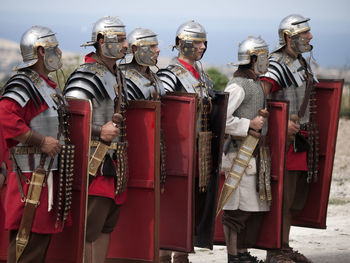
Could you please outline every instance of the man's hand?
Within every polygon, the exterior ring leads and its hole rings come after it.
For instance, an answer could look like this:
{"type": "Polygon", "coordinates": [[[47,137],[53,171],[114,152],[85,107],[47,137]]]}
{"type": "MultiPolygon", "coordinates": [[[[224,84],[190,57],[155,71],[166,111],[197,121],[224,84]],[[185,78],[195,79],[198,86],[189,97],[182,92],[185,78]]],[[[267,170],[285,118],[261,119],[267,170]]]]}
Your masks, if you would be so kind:
{"type": "Polygon", "coordinates": [[[116,125],[114,122],[110,121],[108,122],[102,126],[100,137],[103,141],[108,142],[112,141],[114,138],[120,134],[120,129],[116,125]]]}
{"type": "Polygon", "coordinates": [[[250,120],[250,124],[249,127],[254,130],[257,131],[261,130],[265,121],[265,118],[261,116],[257,116],[252,120],[250,120]]]}
{"type": "Polygon", "coordinates": [[[289,120],[288,123],[288,136],[290,136],[294,135],[299,131],[300,127],[301,126],[293,121],[289,120]]]}
{"type": "Polygon", "coordinates": [[[58,140],[50,136],[46,136],[42,145],[40,148],[42,151],[43,152],[47,154],[52,158],[60,152],[61,148],[61,146],[58,140]]]}

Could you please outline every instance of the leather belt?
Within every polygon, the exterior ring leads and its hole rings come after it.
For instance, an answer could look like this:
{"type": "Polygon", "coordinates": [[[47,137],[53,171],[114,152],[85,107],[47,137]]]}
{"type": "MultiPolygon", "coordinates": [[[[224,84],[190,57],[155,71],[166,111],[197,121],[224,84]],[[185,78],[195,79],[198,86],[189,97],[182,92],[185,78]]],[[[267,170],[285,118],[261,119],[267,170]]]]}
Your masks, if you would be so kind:
{"type": "Polygon", "coordinates": [[[21,155],[36,154],[40,154],[43,152],[40,149],[40,148],[33,146],[16,146],[11,149],[11,152],[16,155],[21,155]]]}

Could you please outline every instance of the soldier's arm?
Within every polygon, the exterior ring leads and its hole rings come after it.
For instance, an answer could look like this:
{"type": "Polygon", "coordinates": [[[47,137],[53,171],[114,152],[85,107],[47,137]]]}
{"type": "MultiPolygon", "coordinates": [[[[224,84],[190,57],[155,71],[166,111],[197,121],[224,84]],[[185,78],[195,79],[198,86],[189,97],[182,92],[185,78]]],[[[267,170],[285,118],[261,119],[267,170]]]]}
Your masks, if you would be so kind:
{"type": "Polygon", "coordinates": [[[236,136],[246,136],[248,132],[250,124],[250,120],[245,118],[239,118],[235,116],[234,117],[234,113],[238,107],[239,107],[243,100],[245,95],[244,90],[238,85],[234,83],[229,85],[225,88],[225,91],[229,93],[229,98],[227,110],[227,115],[225,133],[236,136]]]}
{"type": "Polygon", "coordinates": [[[44,136],[41,134],[33,130],[30,130],[25,133],[18,136],[13,137],[13,139],[24,144],[29,145],[36,146],[40,148],[42,152],[46,153],[47,154],[52,158],[60,152],[61,146],[58,140],[50,136],[44,136]]]}
{"type": "MultiPolygon", "coordinates": [[[[110,142],[111,141],[117,136],[121,133],[118,127],[111,121],[110,121],[103,125],[92,124],[92,136],[100,139],[106,142],[110,142]]],[[[82,99],[89,100],[92,102],[93,96],[84,90],[80,89],[70,89],[65,93],[65,97],[70,98],[82,99]]],[[[120,115],[116,118],[120,120],[121,116],[122,115],[118,114],[120,115]]]]}

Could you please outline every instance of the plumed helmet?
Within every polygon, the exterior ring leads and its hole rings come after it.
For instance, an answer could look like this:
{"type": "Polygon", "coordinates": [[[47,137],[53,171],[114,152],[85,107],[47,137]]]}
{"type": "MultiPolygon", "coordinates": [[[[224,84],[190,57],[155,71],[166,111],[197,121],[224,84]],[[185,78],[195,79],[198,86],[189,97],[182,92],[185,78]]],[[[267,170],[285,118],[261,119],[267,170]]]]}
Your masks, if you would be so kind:
{"type": "Polygon", "coordinates": [[[286,34],[290,36],[294,36],[300,33],[310,30],[310,26],[309,26],[308,22],[310,19],[297,14],[292,14],[282,19],[280,23],[278,31],[279,39],[279,45],[276,49],[275,51],[279,50],[280,49],[286,45],[285,37],[285,33],[286,34]]]}
{"type": "Polygon", "coordinates": [[[25,32],[22,36],[20,44],[20,48],[23,61],[22,63],[15,67],[15,69],[22,69],[34,65],[38,60],[37,47],[41,46],[44,48],[53,47],[58,45],[58,42],[52,30],[46,27],[42,26],[33,26],[25,32]]]}
{"type": "Polygon", "coordinates": [[[125,25],[116,17],[105,16],[97,21],[95,23],[92,30],[91,41],[85,42],[87,43],[80,45],[83,46],[90,46],[94,45],[97,41],[98,34],[100,34],[104,36],[109,36],[109,37],[121,35],[126,35],[125,29],[125,25]]]}

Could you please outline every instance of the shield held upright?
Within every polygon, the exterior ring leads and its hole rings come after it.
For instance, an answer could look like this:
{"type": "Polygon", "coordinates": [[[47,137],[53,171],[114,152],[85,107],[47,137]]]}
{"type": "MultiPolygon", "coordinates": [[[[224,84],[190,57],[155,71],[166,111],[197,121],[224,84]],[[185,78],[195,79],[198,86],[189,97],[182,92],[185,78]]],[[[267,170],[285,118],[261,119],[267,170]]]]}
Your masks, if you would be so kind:
{"type": "Polygon", "coordinates": [[[164,191],[160,198],[160,248],[165,249],[187,252],[193,252],[194,248],[194,211],[195,159],[196,126],[197,112],[197,95],[190,93],[172,93],[162,98],[162,128],[164,132],[165,142],[167,150],[166,164],[167,176],[164,191]]]}
{"type": "Polygon", "coordinates": [[[73,99],[67,99],[68,101],[70,114],[71,114],[69,128],[71,144],[75,145],[74,166],[74,172],[72,190],[72,201],[71,210],[72,226],[66,227],[64,228],[62,233],[53,235],[52,238],[47,255],[47,262],[83,262],[86,228],[87,199],[88,191],[88,156],[90,156],[91,130],[92,108],[91,102],[87,100],[73,99]]]}
{"type": "Polygon", "coordinates": [[[318,178],[316,182],[311,182],[310,185],[307,201],[303,210],[300,214],[293,216],[293,225],[305,227],[325,229],[330,188],[331,183],[334,157],[338,126],[343,83],[344,83],[344,79],[320,79],[318,83],[315,85],[316,95],[316,122],[318,126],[319,136],[319,161],[318,178]]]}
{"type": "Polygon", "coordinates": [[[159,212],[160,180],[159,176],[160,170],[160,101],[143,101],[130,101],[126,113],[126,133],[128,144],[129,180],[128,184],[127,201],[122,205],[119,218],[118,223],[111,235],[111,240],[108,254],[106,262],[158,262],[159,254],[159,212]]]}

